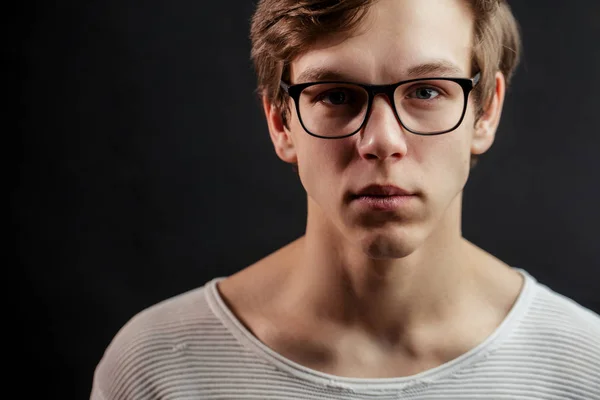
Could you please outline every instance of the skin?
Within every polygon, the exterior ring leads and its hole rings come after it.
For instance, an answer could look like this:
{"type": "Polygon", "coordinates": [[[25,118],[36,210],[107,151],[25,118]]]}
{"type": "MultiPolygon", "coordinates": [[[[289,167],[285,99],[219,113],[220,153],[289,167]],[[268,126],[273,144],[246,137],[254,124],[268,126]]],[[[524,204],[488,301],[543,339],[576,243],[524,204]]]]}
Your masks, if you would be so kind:
{"type": "MultiPolygon", "coordinates": [[[[388,377],[409,375],[446,363],[480,344],[497,328],[511,308],[523,285],[521,275],[463,238],[461,230],[461,206],[463,189],[469,176],[470,155],[485,153],[492,145],[501,114],[505,91],[504,76],[497,72],[495,92],[482,117],[476,121],[472,99],[461,127],[447,134],[425,137],[412,134],[401,127],[386,96],[376,96],[367,124],[353,137],[326,141],[305,133],[292,106],[288,126],[284,126],[280,112],[264,99],[264,110],[275,151],[283,161],[298,164],[300,179],[307,193],[308,212],[306,235],[218,284],[222,296],[234,313],[258,339],[292,361],[323,372],[350,377],[388,377]],[[373,183],[397,185],[415,194],[408,203],[392,212],[373,211],[348,200],[348,194],[373,183]]],[[[450,76],[471,78],[470,58],[472,46],[473,16],[461,0],[382,0],[374,4],[357,32],[349,38],[333,37],[322,40],[291,63],[291,84],[300,83],[299,77],[309,69],[317,67],[337,70],[351,81],[376,84],[392,83],[413,77],[450,76]],[[454,66],[458,72],[435,71],[410,77],[407,71],[419,65],[440,61],[454,66]]]]}

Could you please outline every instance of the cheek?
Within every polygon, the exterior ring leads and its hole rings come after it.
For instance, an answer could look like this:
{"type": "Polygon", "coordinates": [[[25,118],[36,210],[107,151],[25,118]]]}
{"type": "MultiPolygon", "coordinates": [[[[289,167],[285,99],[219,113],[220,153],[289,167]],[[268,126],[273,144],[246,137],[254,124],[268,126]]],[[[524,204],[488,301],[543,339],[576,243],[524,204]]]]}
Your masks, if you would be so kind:
{"type": "Polygon", "coordinates": [[[452,192],[462,190],[468,176],[470,168],[470,148],[471,140],[469,135],[472,128],[465,129],[461,126],[460,128],[454,131],[443,135],[430,137],[418,137],[413,144],[414,157],[419,169],[421,170],[419,174],[423,181],[430,191],[436,191],[440,190],[452,192]]]}
{"type": "Polygon", "coordinates": [[[324,190],[333,190],[335,186],[340,184],[340,179],[346,166],[344,159],[344,155],[348,150],[342,145],[340,140],[327,140],[316,138],[306,135],[307,137],[302,139],[298,151],[298,162],[301,173],[301,178],[307,190],[316,189],[320,192],[324,190]]]}
{"type": "Polygon", "coordinates": [[[353,158],[347,154],[352,154],[352,145],[343,139],[339,140],[327,140],[312,137],[306,134],[307,138],[303,139],[298,154],[298,166],[301,182],[308,195],[324,210],[333,215],[337,213],[339,204],[343,196],[344,189],[348,184],[348,164],[353,158]]]}
{"type": "Polygon", "coordinates": [[[320,192],[322,187],[326,187],[330,186],[334,176],[343,168],[342,154],[344,154],[344,145],[343,140],[327,140],[314,137],[306,133],[295,115],[290,124],[290,128],[297,156],[299,174],[302,183],[310,196],[316,190],[320,192]]]}

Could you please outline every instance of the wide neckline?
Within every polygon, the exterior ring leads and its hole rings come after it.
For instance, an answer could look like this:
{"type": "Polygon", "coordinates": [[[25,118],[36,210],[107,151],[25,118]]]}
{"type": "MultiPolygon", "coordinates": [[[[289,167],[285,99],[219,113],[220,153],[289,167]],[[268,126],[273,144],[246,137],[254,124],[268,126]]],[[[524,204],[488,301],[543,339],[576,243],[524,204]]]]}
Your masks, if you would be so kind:
{"type": "Polygon", "coordinates": [[[216,285],[227,277],[216,277],[206,284],[206,297],[209,305],[214,313],[243,346],[267,362],[295,377],[319,385],[344,389],[356,392],[368,390],[405,390],[416,385],[426,385],[433,381],[452,374],[474,363],[483,358],[500,346],[520,321],[525,313],[532,299],[537,280],[526,271],[520,268],[512,267],[524,276],[524,284],[513,306],[499,326],[481,343],[469,351],[450,361],[436,367],[409,376],[389,378],[360,378],[344,377],[317,371],[299,364],[274,351],[252,334],[226,305],[216,285]]]}

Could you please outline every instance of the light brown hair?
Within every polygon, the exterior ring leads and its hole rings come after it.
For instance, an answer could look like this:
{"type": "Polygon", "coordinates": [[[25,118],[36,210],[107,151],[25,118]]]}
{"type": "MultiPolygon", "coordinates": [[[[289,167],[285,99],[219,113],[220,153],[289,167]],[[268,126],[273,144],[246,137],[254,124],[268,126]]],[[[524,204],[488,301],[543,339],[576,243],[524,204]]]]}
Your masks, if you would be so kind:
{"type": "MultiPolygon", "coordinates": [[[[289,74],[289,64],[297,57],[307,50],[319,39],[334,32],[351,34],[364,17],[369,8],[376,0],[260,0],[252,18],[250,35],[252,44],[251,56],[258,79],[257,91],[260,97],[266,96],[268,101],[282,113],[284,123],[286,123],[289,112],[288,104],[279,84],[280,79],[287,79],[289,74]]],[[[521,49],[521,41],[518,25],[506,0],[466,0],[475,17],[474,42],[472,57],[472,70],[482,72],[481,81],[474,92],[478,118],[482,114],[495,89],[495,73],[500,70],[505,77],[508,86],[518,63],[521,49]]]]}

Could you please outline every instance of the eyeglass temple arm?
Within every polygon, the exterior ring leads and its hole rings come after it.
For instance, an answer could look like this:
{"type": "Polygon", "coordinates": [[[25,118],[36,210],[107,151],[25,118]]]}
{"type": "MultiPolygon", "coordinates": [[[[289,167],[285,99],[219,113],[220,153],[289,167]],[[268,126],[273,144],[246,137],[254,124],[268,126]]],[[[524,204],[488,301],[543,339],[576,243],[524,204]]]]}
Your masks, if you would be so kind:
{"type": "Polygon", "coordinates": [[[481,78],[481,72],[479,72],[472,78],[473,86],[474,88],[479,82],[481,78]]]}
{"type": "Polygon", "coordinates": [[[289,93],[289,89],[290,85],[289,85],[282,80],[280,80],[280,87],[287,93],[289,93]]]}

